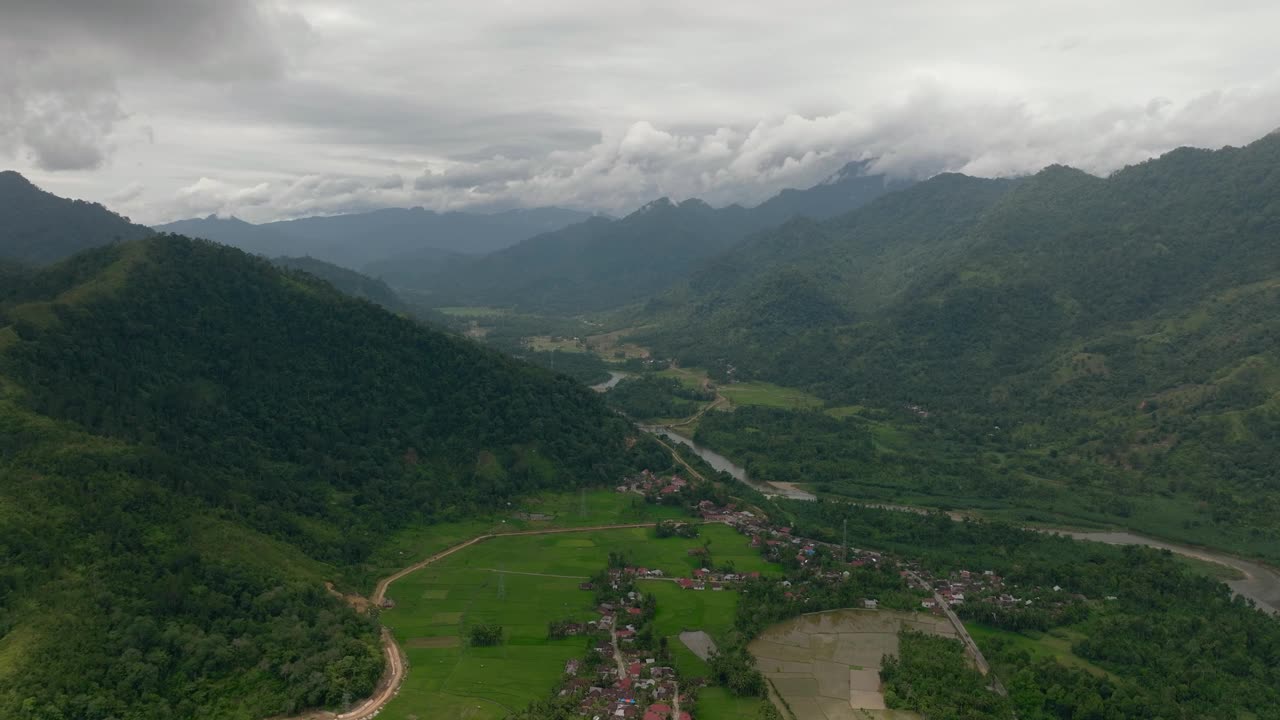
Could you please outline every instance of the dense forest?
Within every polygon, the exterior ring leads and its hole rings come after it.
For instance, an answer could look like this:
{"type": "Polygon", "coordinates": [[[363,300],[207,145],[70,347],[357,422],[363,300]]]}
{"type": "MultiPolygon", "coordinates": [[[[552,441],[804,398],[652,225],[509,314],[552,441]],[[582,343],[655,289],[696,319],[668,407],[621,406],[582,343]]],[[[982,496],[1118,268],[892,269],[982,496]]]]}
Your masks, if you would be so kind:
{"type": "Polygon", "coordinates": [[[605,482],[628,470],[647,442],[627,450],[628,425],[581,385],[348,298],[307,275],[286,273],[232,248],[170,236],[91,250],[26,278],[0,299],[0,518],[5,562],[0,576],[0,716],[19,718],[258,718],[314,706],[337,706],[368,693],[382,668],[375,623],[324,592],[321,580],[355,583],[371,549],[405,523],[458,518],[521,492],[605,482]]]}
{"type": "Polygon", "coordinates": [[[273,258],[271,262],[278,267],[307,273],[327,282],[346,295],[367,300],[394,312],[405,312],[407,307],[404,301],[383,281],[324,261],[309,257],[282,257],[273,258]]]}
{"type": "Polygon", "coordinates": [[[1119,498],[1132,527],[1280,559],[1280,459],[1276,339],[1279,259],[1273,243],[1280,230],[1280,136],[1270,136],[1245,147],[1210,151],[1181,149],[1102,179],[1060,166],[1014,182],[941,175],[825,223],[796,221],[747,241],[706,264],[678,289],[655,299],[630,324],[649,323],[634,338],[687,365],[707,367],[718,380],[760,378],[814,392],[834,406],[879,413],[926,449],[934,440],[967,443],[975,474],[1012,486],[1013,494],[1119,498]]]}

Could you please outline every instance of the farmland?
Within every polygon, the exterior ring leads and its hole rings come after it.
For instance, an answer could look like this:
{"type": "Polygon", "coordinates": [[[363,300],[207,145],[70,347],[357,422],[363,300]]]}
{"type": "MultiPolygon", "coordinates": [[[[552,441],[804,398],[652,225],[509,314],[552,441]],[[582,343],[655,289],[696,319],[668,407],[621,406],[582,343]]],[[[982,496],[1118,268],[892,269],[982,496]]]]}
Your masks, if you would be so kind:
{"type": "MultiPolygon", "coordinates": [[[[498,537],[462,550],[397,581],[387,594],[396,604],[381,616],[403,648],[411,668],[398,696],[380,715],[391,720],[423,720],[436,717],[480,719],[501,718],[550,692],[568,659],[583,655],[584,638],[547,639],[547,623],[557,620],[584,621],[591,618],[592,594],[578,589],[578,584],[604,567],[610,552],[624,553],[633,565],[660,569],[669,576],[687,576],[699,563],[688,550],[708,547],[717,565],[731,563],[740,571],[766,571],[772,568],[731,527],[705,524],[698,538],[656,538],[652,528],[628,528],[530,536],[498,537]],[[467,630],[477,623],[503,625],[506,642],[496,647],[468,647],[467,630]]],[[[735,591],[684,591],[668,580],[643,580],[640,589],[658,596],[657,631],[669,637],[678,665],[688,672],[705,673],[705,664],[680,646],[675,634],[693,626],[720,637],[729,630],[737,600],[735,591]]],[[[730,718],[758,707],[759,700],[741,701],[711,687],[698,707],[700,718],[730,718]]],[[[610,508],[604,497],[593,497],[593,518],[627,516],[627,506],[610,508]]],[[[426,540],[437,549],[475,526],[450,528],[426,540]]],[[[648,506],[644,509],[663,513],[665,509],[648,506]]],[[[557,503],[549,498],[544,508],[557,503]]]]}

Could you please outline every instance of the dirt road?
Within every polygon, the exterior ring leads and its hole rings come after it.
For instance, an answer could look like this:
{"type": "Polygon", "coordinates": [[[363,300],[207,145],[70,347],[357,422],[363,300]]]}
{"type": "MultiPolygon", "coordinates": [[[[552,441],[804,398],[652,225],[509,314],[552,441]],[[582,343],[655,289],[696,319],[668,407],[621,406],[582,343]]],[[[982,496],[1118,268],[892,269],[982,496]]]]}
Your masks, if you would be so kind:
{"type": "MultiPolygon", "coordinates": [[[[382,641],[387,660],[386,670],[373,695],[353,708],[341,713],[326,711],[313,711],[280,720],[368,720],[376,715],[397,693],[408,670],[407,662],[391,631],[384,627],[382,631],[382,641]]],[[[636,523],[493,533],[479,536],[453,546],[405,568],[379,581],[369,599],[370,604],[380,607],[391,584],[412,573],[468,547],[496,537],[539,535],[633,528],[653,527],[655,522],[636,523]]]]}

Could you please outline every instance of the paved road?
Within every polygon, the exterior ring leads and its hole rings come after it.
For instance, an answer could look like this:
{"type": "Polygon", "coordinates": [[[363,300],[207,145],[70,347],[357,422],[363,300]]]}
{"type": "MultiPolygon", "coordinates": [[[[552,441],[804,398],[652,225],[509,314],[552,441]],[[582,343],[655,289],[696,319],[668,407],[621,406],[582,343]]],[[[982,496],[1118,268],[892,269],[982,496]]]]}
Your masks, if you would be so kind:
{"type": "Polygon", "coordinates": [[[1007,695],[1005,689],[996,676],[990,674],[990,667],[981,651],[961,621],[941,595],[935,591],[914,572],[908,571],[910,577],[920,588],[932,590],[935,601],[949,619],[960,639],[973,659],[978,670],[984,675],[992,678],[996,691],[1002,695],[1007,695]]]}
{"type": "MultiPolygon", "coordinates": [[[[383,649],[387,657],[386,670],[373,695],[353,708],[342,713],[335,713],[328,711],[312,711],[282,720],[371,720],[396,695],[408,670],[407,662],[392,633],[385,626],[382,630],[383,649]]],[[[653,527],[655,523],[650,522],[539,530],[503,532],[481,535],[446,549],[419,562],[402,569],[378,582],[370,599],[371,604],[378,606],[382,603],[391,584],[412,573],[468,547],[493,538],[500,537],[554,534],[632,528],[653,527]]]]}

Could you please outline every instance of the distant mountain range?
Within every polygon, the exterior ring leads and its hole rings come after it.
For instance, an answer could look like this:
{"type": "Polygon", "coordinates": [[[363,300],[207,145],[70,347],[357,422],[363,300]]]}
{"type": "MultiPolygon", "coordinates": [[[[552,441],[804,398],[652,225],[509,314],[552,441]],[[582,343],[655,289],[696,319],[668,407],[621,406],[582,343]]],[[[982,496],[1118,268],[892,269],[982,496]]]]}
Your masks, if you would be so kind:
{"type": "Polygon", "coordinates": [[[439,213],[418,207],[407,209],[395,208],[335,216],[313,217],[255,225],[236,218],[209,217],[179,221],[156,226],[157,230],[213,240],[264,256],[308,256],[357,270],[373,263],[422,252],[440,252],[460,255],[480,255],[507,247],[527,238],[586,220],[592,216],[587,213],[557,208],[522,209],[490,214],[454,212],[439,213]]]}
{"type": "Polygon", "coordinates": [[[896,181],[880,175],[868,175],[869,162],[851,163],[825,182],[807,190],[787,190],[752,209],[736,205],[716,209],[695,198],[677,204],[664,197],[619,220],[599,218],[535,237],[475,260],[431,257],[419,266],[406,261],[389,281],[403,287],[429,291],[439,304],[515,306],[531,310],[568,314],[611,309],[651,297],[682,279],[703,260],[725,251],[751,234],[773,227],[793,217],[824,219],[854,210],[881,196],[912,185],[909,181],[896,181]]]}
{"type": "MultiPolygon", "coordinates": [[[[941,175],[824,223],[795,220],[707,260],[681,285],[649,300],[630,322],[653,329],[635,339],[685,364],[712,368],[718,377],[757,378],[807,389],[835,405],[900,415],[908,405],[930,415],[923,432],[948,439],[957,457],[975,463],[972,480],[991,497],[1051,497],[1058,487],[1042,478],[1071,478],[1073,497],[1105,514],[1132,513],[1153,528],[1171,508],[1208,508],[1177,526],[1184,538],[1279,556],[1280,439],[1280,136],[1270,135],[1244,148],[1182,149],[1102,178],[1058,165],[1017,181],[941,175]],[[1142,495],[1141,501],[1116,501],[1115,491],[1142,495]]],[[[924,485],[903,491],[927,495],[961,492],[924,485]]]]}

